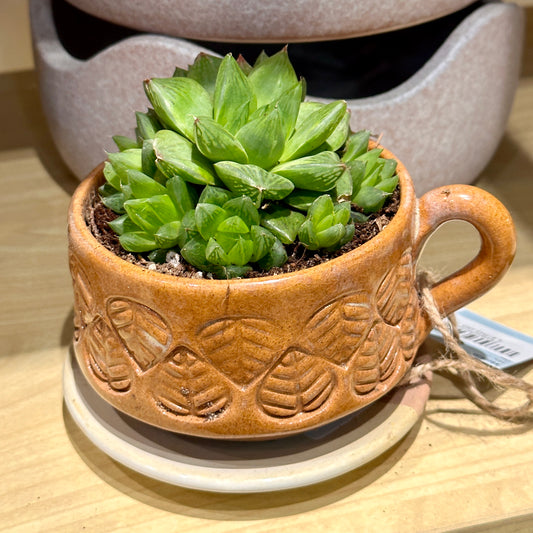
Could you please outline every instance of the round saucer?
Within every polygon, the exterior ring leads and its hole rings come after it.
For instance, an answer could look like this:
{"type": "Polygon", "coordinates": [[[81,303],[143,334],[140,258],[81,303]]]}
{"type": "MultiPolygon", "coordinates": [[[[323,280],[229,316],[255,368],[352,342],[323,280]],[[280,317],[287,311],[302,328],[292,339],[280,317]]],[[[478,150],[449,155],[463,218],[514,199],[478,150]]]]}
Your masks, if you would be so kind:
{"type": "Polygon", "coordinates": [[[268,441],[242,442],[213,440],[180,435],[148,425],[121,413],[102,399],[87,382],[73,356],[69,354],[65,362],[63,376],[64,401],[73,419],[93,444],[116,461],[146,476],[182,487],[215,492],[242,493],[265,492],[295,488],[327,480],[362,466],[393,446],[412,428],[423,412],[430,390],[429,381],[423,381],[418,384],[398,388],[391,394],[362,410],[322,427],[294,436],[268,441]]]}

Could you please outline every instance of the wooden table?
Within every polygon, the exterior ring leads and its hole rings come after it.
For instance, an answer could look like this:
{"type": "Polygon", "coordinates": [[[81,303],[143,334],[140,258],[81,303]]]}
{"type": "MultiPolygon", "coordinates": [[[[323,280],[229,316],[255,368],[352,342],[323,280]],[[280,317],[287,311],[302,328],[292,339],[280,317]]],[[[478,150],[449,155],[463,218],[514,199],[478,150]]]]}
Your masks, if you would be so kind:
{"type": "MultiPolygon", "coordinates": [[[[291,530],[408,532],[413,531],[533,531],[533,431],[494,420],[476,410],[445,378],[437,378],[424,418],[400,443],[368,465],[318,485],[276,493],[252,495],[209,494],[167,485],[133,472],[110,459],[81,434],[62,404],[61,372],[72,334],[72,295],[66,255],[66,210],[76,181],[65,168],[50,139],[38,99],[36,76],[31,66],[26,15],[18,0],[1,0],[20,31],[15,33],[2,14],[0,51],[8,43],[7,27],[21,44],[16,55],[0,56],[0,294],[0,530],[27,532],[38,531],[287,531],[291,530]]],[[[496,194],[512,212],[518,232],[518,254],[510,271],[497,287],[469,308],[533,336],[533,211],[530,198],[533,194],[533,7],[528,7],[528,37],[522,77],[509,125],[497,152],[479,179],[478,185],[496,194]]],[[[478,236],[463,223],[453,223],[440,230],[427,248],[422,262],[449,271],[466,260],[478,236]]]]}

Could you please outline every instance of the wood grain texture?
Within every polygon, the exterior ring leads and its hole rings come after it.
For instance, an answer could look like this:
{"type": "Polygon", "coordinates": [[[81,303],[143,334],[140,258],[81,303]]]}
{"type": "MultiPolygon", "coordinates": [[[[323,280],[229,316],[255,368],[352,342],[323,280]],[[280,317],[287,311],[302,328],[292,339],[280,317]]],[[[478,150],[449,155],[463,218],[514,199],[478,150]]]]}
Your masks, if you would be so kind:
{"type": "MultiPolygon", "coordinates": [[[[378,531],[382,532],[451,531],[527,532],[533,529],[533,431],[496,421],[482,414],[459,395],[450,382],[440,379],[439,398],[434,394],[420,423],[398,445],[366,466],[332,480],[314,486],[271,494],[247,495],[210,494],[174,487],[137,474],[111,460],[85,438],[62,406],[61,371],[72,332],[72,292],[68,266],[65,224],[69,196],[76,182],[60,162],[49,139],[39,104],[34,72],[30,71],[7,72],[12,66],[0,65],[0,115],[3,127],[0,131],[0,285],[1,289],[0,330],[0,529],[11,532],[104,531],[258,532],[306,530],[312,532],[378,531]]],[[[518,230],[518,252],[513,266],[500,284],[469,308],[533,336],[533,212],[527,200],[533,193],[533,8],[528,8],[528,36],[523,74],[508,128],[496,155],[481,175],[478,185],[495,194],[511,211],[518,230]]],[[[447,224],[426,246],[423,263],[442,271],[451,271],[470,257],[478,237],[461,223],[447,224]]],[[[4,44],[4,34],[0,31],[0,49],[4,44]]],[[[533,372],[529,366],[529,380],[533,382],[533,372]]]]}

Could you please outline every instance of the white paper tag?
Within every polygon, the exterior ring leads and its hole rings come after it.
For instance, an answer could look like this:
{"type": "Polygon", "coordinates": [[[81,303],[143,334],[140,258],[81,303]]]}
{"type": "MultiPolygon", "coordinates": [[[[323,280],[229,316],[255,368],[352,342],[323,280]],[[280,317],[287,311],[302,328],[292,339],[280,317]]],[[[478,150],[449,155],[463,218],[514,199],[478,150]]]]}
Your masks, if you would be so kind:
{"type": "MultiPolygon", "coordinates": [[[[467,309],[461,309],[455,313],[462,347],[471,355],[491,366],[500,369],[505,369],[533,360],[533,337],[524,334],[475,313],[467,309]]],[[[429,335],[437,340],[442,342],[442,336],[435,328],[429,335]]]]}

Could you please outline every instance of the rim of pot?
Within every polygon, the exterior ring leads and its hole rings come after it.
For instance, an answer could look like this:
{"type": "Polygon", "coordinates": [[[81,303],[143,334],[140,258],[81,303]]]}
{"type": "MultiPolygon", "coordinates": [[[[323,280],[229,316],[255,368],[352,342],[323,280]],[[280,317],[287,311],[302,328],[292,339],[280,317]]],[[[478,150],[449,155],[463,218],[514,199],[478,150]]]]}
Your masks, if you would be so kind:
{"type": "Polygon", "coordinates": [[[340,266],[342,263],[356,261],[358,256],[380,248],[386,240],[394,238],[395,231],[405,224],[415,200],[415,194],[413,182],[407,170],[403,164],[392,152],[371,140],[370,148],[378,147],[384,149],[380,156],[387,159],[395,159],[398,163],[396,172],[399,178],[400,194],[400,201],[398,209],[388,225],[368,241],[354,249],[320,264],[291,272],[258,277],[222,279],[192,278],[173,275],[147,269],[119,257],[100,243],[91,232],[85,220],[85,212],[91,192],[96,189],[103,177],[103,171],[104,162],[97,166],[79,185],[73,194],[69,210],[69,232],[76,230],[79,236],[87,242],[93,253],[97,253],[112,265],[128,269],[133,273],[138,273],[144,276],[148,275],[154,280],[158,279],[168,283],[170,278],[177,283],[226,287],[228,283],[241,285],[261,284],[305,276],[312,272],[317,274],[321,271],[329,269],[333,265],[340,266]]]}

